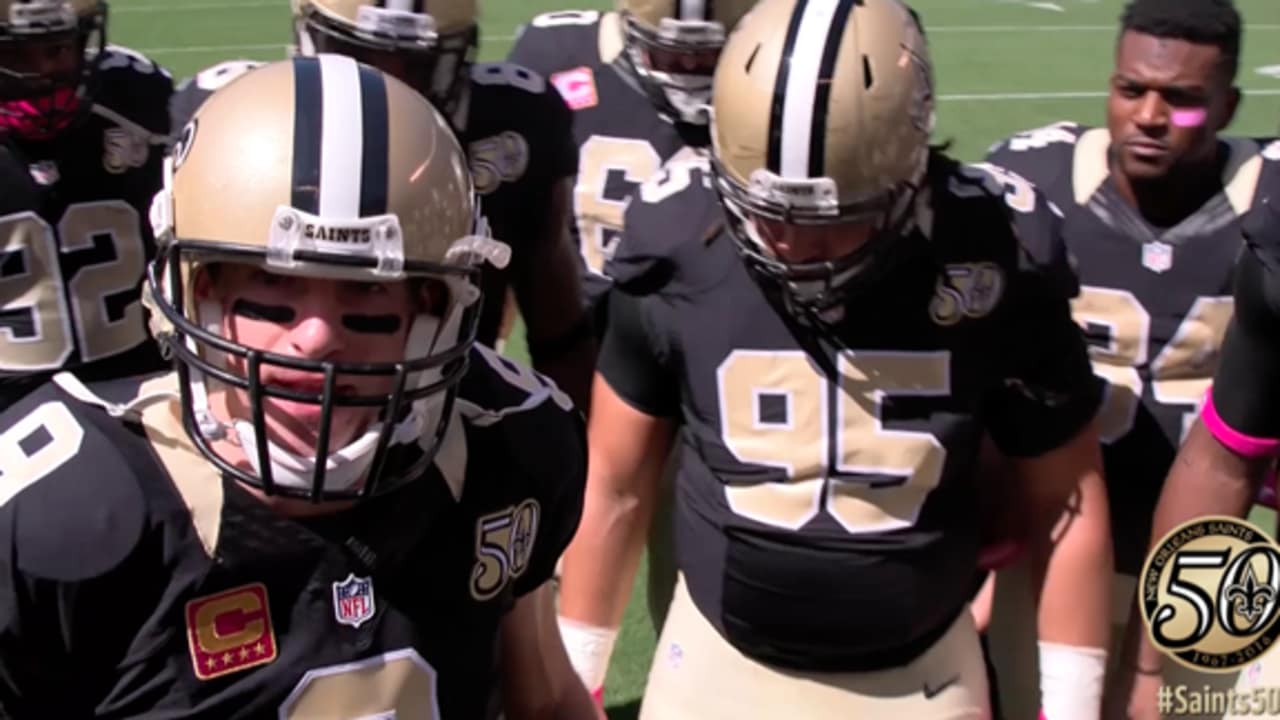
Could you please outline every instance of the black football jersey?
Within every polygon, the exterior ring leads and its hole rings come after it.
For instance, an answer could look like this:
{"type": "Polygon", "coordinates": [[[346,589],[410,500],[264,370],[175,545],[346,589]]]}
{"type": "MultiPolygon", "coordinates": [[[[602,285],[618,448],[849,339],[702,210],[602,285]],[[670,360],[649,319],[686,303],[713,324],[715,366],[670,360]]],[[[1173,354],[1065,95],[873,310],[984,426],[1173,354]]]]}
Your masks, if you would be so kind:
{"type": "MultiPolygon", "coordinates": [[[[1234,290],[1235,311],[1223,344],[1221,360],[1202,416],[1206,426],[1223,444],[1248,458],[1280,455],[1280,343],[1280,197],[1273,195],[1258,202],[1242,222],[1246,248],[1238,265],[1234,290]]],[[[1264,153],[1280,161],[1280,144],[1272,144],[1264,153]]],[[[1280,181],[1280,163],[1267,166],[1273,181],[1280,181]]]]}
{"type": "Polygon", "coordinates": [[[573,131],[579,157],[574,193],[574,215],[572,233],[580,248],[584,271],[583,282],[593,305],[610,287],[603,268],[622,232],[625,210],[631,193],[676,154],[689,154],[710,143],[706,128],[679,123],[661,114],[640,89],[622,53],[622,30],[619,14],[594,11],[563,11],[541,14],[524,27],[508,58],[543,75],[556,87],[574,114],[573,131]]]}
{"type": "MultiPolygon", "coordinates": [[[[585,431],[568,398],[539,376],[487,350],[477,349],[461,390],[457,412],[431,469],[419,479],[334,514],[296,520],[277,514],[199,455],[180,426],[175,399],[144,402],[139,415],[124,420],[50,382],[0,418],[0,465],[5,481],[0,498],[0,715],[9,717],[86,718],[242,718],[389,717],[467,720],[483,717],[493,682],[499,622],[517,599],[543,585],[577,526],[585,477],[585,431]]],[[[89,388],[108,403],[176,389],[176,374],[170,373],[89,388]]]]}
{"type": "Polygon", "coordinates": [[[1093,414],[1100,398],[1081,335],[1070,319],[1068,301],[1075,284],[1056,232],[1057,218],[1023,179],[984,168],[958,165],[939,156],[931,164],[928,195],[920,201],[920,230],[902,239],[901,260],[882,281],[850,297],[836,348],[794,324],[738,257],[705,168],[687,163],[645,185],[628,208],[625,233],[607,267],[615,282],[598,368],[619,396],[643,413],[682,421],[675,517],[676,554],[695,604],[732,644],[755,659],[789,668],[830,671],[872,670],[905,664],[936,641],[970,600],[979,542],[976,468],[983,431],[1013,456],[1036,456],[1059,446],[1078,432],[1093,414]]]}
{"type": "MultiPolygon", "coordinates": [[[[536,244],[547,238],[548,214],[554,185],[576,173],[577,155],[571,129],[573,118],[557,92],[537,73],[511,63],[483,63],[472,66],[469,98],[451,121],[470,161],[475,186],[494,237],[512,246],[511,266],[501,270],[486,265],[482,281],[486,299],[478,332],[479,342],[493,345],[502,324],[505,298],[513,275],[527,272],[521,267],[542,250],[536,244]]],[[[210,67],[180,85],[173,104],[173,127],[182,128],[211,92],[263,63],[239,60],[210,67]]]]}
{"type": "Polygon", "coordinates": [[[1015,135],[994,148],[989,159],[1030,179],[1063,211],[1065,240],[1078,263],[1081,293],[1073,302],[1073,315],[1087,335],[1095,374],[1108,381],[1107,397],[1098,417],[1111,501],[1117,566],[1122,573],[1137,574],[1145,557],[1153,509],[1182,437],[1197,414],[1218,363],[1221,343],[1233,310],[1232,289],[1233,268],[1241,250],[1240,219],[1259,197],[1280,189],[1261,185],[1265,167],[1276,163],[1262,152],[1267,141],[1228,138],[1229,157],[1224,166],[1221,192],[1173,228],[1154,227],[1120,196],[1109,176],[1108,131],[1061,123],[1015,135]]]}
{"type": "Polygon", "coordinates": [[[159,351],[149,336],[139,296],[146,263],[155,253],[149,218],[150,198],[162,186],[161,165],[169,133],[167,106],[174,87],[166,70],[127,48],[109,46],[100,61],[97,91],[86,117],[51,141],[29,142],[9,138],[0,152],[0,251],[0,409],[64,369],[73,370],[88,380],[105,379],[161,369],[159,351]]]}

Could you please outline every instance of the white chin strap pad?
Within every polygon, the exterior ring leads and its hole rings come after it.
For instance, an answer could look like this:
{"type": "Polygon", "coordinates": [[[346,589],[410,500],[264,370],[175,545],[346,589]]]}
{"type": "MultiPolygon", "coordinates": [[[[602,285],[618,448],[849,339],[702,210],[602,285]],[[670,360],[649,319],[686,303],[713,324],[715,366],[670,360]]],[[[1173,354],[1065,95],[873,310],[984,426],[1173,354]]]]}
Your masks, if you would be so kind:
{"type": "MultiPolygon", "coordinates": [[[[235,418],[230,423],[219,420],[212,412],[209,400],[210,385],[215,381],[196,368],[191,367],[189,384],[195,418],[202,434],[210,440],[231,439],[237,442],[255,473],[262,476],[258,455],[258,440],[252,422],[235,418]]],[[[370,469],[383,423],[377,422],[351,443],[330,452],[325,461],[326,474],[323,489],[327,491],[348,491],[354,489],[370,469]]],[[[274,485],[304,491],[310,490],[316,467],[316,458],[294,454],[267,438],[267,445],[274,485]]],[[[443,393],[415,402],[405,419],[396,425],[390,442],[391,446],[416,442],[431,426],[428,421],[441,417],[443,393]]],[[[444,334],[437,331],[441,323],[434,317],[423,313],[415,319],[406,344],[409,357],[423,357],[444,334]]],[[[214,334],[221,334],[222,309],[216,302],[202,301],[198,308],[200,326],[214,334]]],[[[438,380],[442,374],[437,368],[412,374],[405,383],[410,390],[438,380]]],[[[216,366],[226,367],[224,355],[220,351],[205,349],[206,359],[216,366]]],[[[197,350],[194,340],[187,339],[192,352],[197,350]]],[[[454,319],[455,335],[458,319],[454,319]]]]}

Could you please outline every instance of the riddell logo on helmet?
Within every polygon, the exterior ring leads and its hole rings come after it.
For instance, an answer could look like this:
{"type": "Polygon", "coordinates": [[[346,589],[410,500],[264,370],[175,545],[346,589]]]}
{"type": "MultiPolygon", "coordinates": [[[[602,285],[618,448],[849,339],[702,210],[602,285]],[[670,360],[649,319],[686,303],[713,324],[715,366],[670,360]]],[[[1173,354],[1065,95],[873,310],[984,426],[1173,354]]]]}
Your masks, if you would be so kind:
{"type": "Polygon", "coordinates": [[[304,237],[309,240],[316,240],[334,243],[367,244],[371,242],[371,230],[367,228],[337,227],[327,226],[307,222],[304,226],[304,237]]]}

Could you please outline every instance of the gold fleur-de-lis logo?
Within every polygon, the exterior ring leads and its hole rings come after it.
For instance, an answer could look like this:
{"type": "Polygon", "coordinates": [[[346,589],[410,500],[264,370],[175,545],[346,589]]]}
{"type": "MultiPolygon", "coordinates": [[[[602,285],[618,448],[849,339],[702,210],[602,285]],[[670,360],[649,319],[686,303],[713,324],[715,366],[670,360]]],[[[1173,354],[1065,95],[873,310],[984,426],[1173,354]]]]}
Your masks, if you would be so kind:
{"type": "Polygon", "coordinates": [[[1226,598],[1230,601],[1233,612],[1242,617],[1251,625],[1265,610],[1275,597],[1275,592],[1273,588],[1267,585],[1259,583],[1254,572],[1252,565],[1246,564],[1240,582],[1228,586],[1226,590],[1226,598]]]}

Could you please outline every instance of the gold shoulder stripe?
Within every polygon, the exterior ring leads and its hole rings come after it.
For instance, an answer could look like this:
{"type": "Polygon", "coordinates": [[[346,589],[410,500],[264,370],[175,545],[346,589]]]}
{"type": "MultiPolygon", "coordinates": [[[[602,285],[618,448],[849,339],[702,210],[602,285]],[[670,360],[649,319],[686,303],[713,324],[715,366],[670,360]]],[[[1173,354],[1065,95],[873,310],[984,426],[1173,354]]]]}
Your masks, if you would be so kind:
{"type": "MultiPolygon", "coordinates": [[[[150,404],[142,412],[142,423],[148,440],[189,510],[195,530],[206,552],[212,557],[217,544],[224,498],[221,475],[194,446],[181,425],[179,402],[176,398],[167,401],[150,404]]],[[[141,387],[140,396],[168,389],[176,391],[177,373],[170,373],[147,382],[141,387]]]]}

